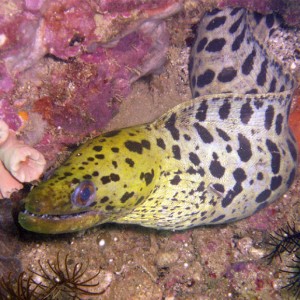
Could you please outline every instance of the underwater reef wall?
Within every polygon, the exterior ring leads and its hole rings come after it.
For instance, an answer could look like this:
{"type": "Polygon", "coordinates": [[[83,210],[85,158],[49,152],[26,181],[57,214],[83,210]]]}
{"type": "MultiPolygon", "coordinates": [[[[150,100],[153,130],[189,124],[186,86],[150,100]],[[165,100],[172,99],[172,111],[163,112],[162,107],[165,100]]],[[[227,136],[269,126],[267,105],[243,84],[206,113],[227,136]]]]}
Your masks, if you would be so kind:
{"type": "MultiPolygon", "coordinates": [[[[204,12],[215,7],[240,6],[264,13],[275,11],[281,14],[285,19],[287,24],[299,26],[300,12],[298,0],[262,0],[258,1],[222,0],[201,1],[197,0],[153,0],[149,1],[135,0],[118,1],[114,0],[17,0],[7,1],[1,0],[0,21],[0,117],[17,136],[21,140],[30,147],[34,147],[44,156],[47,163],[45,169],[53,165],[57,159],[59,153],[71,145],[77,144],[88,135],[92,135],[103,129],[111,118],[117,113],[120,103],[129,95],[132,83],[143,76],[161,71],[166,60],[169,43],[169,31],[173,29],[167,27],[165,19],[177,13],[190,25],[195,21],[190,17],[195,15],[198,20],[204,12]]],[[[34,179],[40,176],[39,172],[34,179]]]]}

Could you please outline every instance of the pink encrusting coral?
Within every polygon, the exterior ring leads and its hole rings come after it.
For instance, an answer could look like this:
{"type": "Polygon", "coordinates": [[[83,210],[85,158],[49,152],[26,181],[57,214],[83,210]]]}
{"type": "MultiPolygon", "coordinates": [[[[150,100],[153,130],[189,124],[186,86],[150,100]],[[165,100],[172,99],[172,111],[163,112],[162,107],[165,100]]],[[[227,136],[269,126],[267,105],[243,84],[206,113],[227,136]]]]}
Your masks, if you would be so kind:
{"type": "Polygon", "coordinates": [[[116,111],[119,103],[123,99],[130,93],[130,84],[142,75],[152,72],[164,63],[167,47],[168,35],[164,24],[151,23],[143,26],[139,32],[132,33],[122,40],[114,48],[105,48],[99,47],[92,53],[88,53],[82,54],[74,63],[59,63],[51,61],[49,68],[51,75],[48,79],[49,88],[47,92],[52,94],[51,97],[43,97],[36,100],[32,106],[33,110],[41,114],[48,123],[56,128],[60,128],[64,133],[72,134],[74,142],[78,141],[78,137],[82,138],[91,131],[98,130],[104,126],[116,111]],[[149,26],[151,30],[150,34],[146,33],[149,26]],[[153,36],[156,40],[151,40],[153,36]]]}
{"type": "Polygon", "coordinates": [[[22,188],[21,182],[30,182],[39,179],[45,168],[46,162],[43,156],[40,152],[25,144],[24,142],[17,139],[16,134],[13,130],[9,129],[8,125],[2,120],[0,120],[0,172],[1,176],[0,183],[0,198],[9,197],[11,193],[22,188]]]}
{"type": "Polygon", "coordinates": [[[8,127],[11,129],[16,131],[17,130],[20,128],[22,124],[22,120],[21,119],[14,108],[15,107],[12,107],[6,99],[1,99],[0,97],[0,120],[2,120],[7,123],[8,127]]]}
{"type": "MultiPolygon", "coordinates": [[[[165,61],[169,40],[167,29],[162,19],[179,11],[183,6],[183,0],[141,1],[123,1],[116,5],[111,1],[81,1],[77,0],[33,1],[15,0],[3,3],[0,14],[0,93],[14,112],[26,111],[30,117],[32,112],[41,116],[45,122],[39,131],[39,137],[36,136],[32,126],[27,126],[21,130],[21,138],[27,137],[26,142],[42,150],[47,160],[51,160],[48,165],[53,164],[58,152],[68,145],[77,143],[88,134],[101,130],[118,110],[119,103],[129,94],[131,84],[140,77],[161,68],[165,61]]],[[[13,122],[7,124],[15,131],[20,125],[13,122]]],[[[0,107],[0,116],[4,114],[0,107]]]]}

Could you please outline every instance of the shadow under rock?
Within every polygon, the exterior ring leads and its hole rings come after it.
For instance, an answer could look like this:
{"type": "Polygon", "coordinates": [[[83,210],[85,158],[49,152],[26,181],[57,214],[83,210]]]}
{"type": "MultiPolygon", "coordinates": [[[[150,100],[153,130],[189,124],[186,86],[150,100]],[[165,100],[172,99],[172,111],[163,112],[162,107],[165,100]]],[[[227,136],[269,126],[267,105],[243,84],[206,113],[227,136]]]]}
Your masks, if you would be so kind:
{"type": "Polygon", "coordinates": [[[21,242],[20,244],[18,230],[14,222],[12,215],[13,204],[12,204],[11,200],[5,199],[0,201],[0,276],[6,276],[10,273],[12,278],[17,277],[22,270],[22,266],[20,260],[16,258],[18,253],[20,250],[21,242]]]}

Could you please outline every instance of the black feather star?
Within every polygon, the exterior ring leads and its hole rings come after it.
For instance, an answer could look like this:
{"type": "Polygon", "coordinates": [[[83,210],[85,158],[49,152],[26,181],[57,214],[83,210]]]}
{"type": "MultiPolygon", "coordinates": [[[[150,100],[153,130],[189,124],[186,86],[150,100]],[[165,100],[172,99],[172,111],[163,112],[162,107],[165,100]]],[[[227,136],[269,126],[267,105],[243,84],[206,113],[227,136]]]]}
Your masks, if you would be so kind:
{"type": "Polygon", "coordinates": [[[273,250],[264,258],[266,258],[271,262],[275,257],[279,256],[279,257],[281,261],[281,254],[285,252],[289,254],[295,253],[296,251],[300,249],[300,232],[296,230],[295,225],[292,226],[288,223],[286,227],[280,229],[272,235],[270,235],[271,240],[272,241],[268,243],[273,247],[273,250]]]}
{"type": "Polygon", "coordinates": [[[300,297],[300,255],[298,255],[296,254],[294,259],[292,261],[295,263],[292,265],[287,265],[287,268],[290,270],[281,270],[281,271],[289,274],[290,275],[288,278],[289,283],[282,287],[290,290],[292,290],[296,299],[299,299],[300,297]]]}
{"type": "Polygon", "coordinates": [[[95,278],[99,275],[100,270],[90,277],[87,277],[88,263],[85,267],[83,263],[76,263],[71,266],[68,265],[68,255],[66,255],[64,260],[61,263],[58,252],[56,261],[52,263],[48,260],[46,264],[42,264],[39,260],[39,271],[30,270],[30,275],[23,272],[19,275],[17,280],[13,281],[9,275],[7,280],[4,277],[0,278],[0,299],[30,300],[73,299],[81,299],[82,296],[98,296],[104,293],[105,290],[95,292],[91,292],[90,289],[98,286],[100,282],[93,283],[95,278]]]}
{"type": "Polygon", "coordinates": [[[290,275],[287,277],[288,283],[281,288],[291,290],[295,298],[296,299],[300,299],[300,231],[296,231],[295,225],[286,224],[288,225],[284,228],[280,229],[272,235],[270,235],[271,241],[269,244],[274,248],[266,257],[270,263],[274,258],[279,256],[279,257],[282,262],[281,254],[285,253],[285,251],[289,255],[293,255],[296,257],[292,259],[293,264],[287,265],[285,270],[279,270],[282,272],[287,273],[290,275]]]}

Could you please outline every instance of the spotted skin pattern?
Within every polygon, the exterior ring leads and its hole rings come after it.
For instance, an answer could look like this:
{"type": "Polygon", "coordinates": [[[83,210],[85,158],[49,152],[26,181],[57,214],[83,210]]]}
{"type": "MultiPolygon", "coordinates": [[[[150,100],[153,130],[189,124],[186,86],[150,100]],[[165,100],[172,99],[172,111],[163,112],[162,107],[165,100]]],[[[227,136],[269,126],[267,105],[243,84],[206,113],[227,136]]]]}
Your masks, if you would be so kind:
{"type": "Polygon", "coordinates": [[[295,80],[263,49],[264,40],[270,36],[278,22],[272,14],[264,17],[258,14],[252,14],[243,9],[212,10],[206,14],[199,25],[189,64],[191,88],[194,99],[177,106],[152,123],[106,133],[91,140],[79,147],[61,167],[55,171],[52,177],[35,188],[26,198],[26,211],[19,213],[19,223],[28,230],[44,233],[59,233],[76,231],[107,222],[130,223],[161,229],[180,230],[200,225],[220,224],[241,219],[251,215],[282,196],[292,184],[296,173],[297,155],[296,142],[288,126],[288,117],[295,80]],[[77,186],[85,181],[95,185],[95,197],[86,206],[74,205],[70,198],[77,186]]]}

